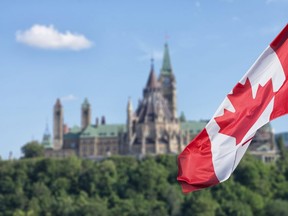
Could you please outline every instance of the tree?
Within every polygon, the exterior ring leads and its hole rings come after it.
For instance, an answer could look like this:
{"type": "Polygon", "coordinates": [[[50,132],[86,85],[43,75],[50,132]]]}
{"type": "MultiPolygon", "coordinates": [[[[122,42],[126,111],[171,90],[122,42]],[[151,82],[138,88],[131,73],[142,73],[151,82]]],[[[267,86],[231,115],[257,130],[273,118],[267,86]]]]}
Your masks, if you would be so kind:
{"type": "Polygon", "coordinates": [[[215,213],[219,205],[215,199],[214,200],[209,190],[201,190],[203,191],[199,191],[192,193],[188,194],[185,198],[183,203],[181,207],[182,211],[181,215],[186,215],[205,216],[211,216],[215,215],[215,213]]]}
{"type": "Polygon", "coordinates": [[[0,216],[5,215],[29,216],[38,215],[100,216],[109,215],[138,216],[159,215],[183,216],[190,215],[202,216],[255,215],[288,215],[288,167],[287,160],[281,162],[283,170],[278,167],[279,162],[275,165],[264,164],[248,155],[244,157],[234,174],[225,182],[209,189],[205,189],[185,195],[182,194],[180,187],[176,181],[177,169],[176,156],[168,155],[161,155],[153,157],[147,157],[141,160],[131,157],[116,156],[100,161],[85,160],[74,157],[59,159],[46,158],[5,161],[0,161],[0,216]]]}
{"type": "Polygon", "coordinates": [[[280,200],[278,199],[276,200],[271,200],[266,206],[265,211],[265,215],[270,216],[277,216],[288,215],[288,202],[284,200],[280,200]]]}
{"type": "Polygon", "coordinates": [[[27,158],[42,157],[44,156],[44,147],[41,145],[36,141],[32,141],[30,142],[29,142],[22,147],[21,150],[24,156],[23,157],[23,158],[27,158]]]}

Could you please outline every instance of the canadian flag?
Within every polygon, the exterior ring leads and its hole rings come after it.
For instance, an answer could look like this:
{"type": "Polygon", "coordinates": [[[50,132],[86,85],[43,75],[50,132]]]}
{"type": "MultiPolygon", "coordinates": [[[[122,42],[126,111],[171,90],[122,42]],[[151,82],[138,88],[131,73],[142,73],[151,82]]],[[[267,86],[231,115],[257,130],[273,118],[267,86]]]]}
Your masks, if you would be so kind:
{"type": "Polygon", "coordinates": [[[288,113],[288,25],[287,25],[260,56],[239,82],[226,97],[212,118],[199,135],[187,145],[178,158],[178,175],[177,179],[181,185],[184,193],[190,192],[215,185],[228,179],[241,160],[257,130],[265,124],[278,117],[288,113]]]}

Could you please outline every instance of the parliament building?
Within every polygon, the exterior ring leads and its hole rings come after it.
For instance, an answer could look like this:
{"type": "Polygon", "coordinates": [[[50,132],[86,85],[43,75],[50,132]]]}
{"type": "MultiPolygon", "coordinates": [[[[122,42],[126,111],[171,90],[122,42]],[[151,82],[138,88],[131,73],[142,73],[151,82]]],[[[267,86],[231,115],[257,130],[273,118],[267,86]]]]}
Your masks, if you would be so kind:
{"type": "MultiPolygon", "coordinates": [[[[84,158],[97,159],[112,155],[133,155],[139,157],[147,155],[166,154],[179,154],[189,142],[204,128],[208,121],[187,121],[183,113],[179,117],[177,110],[176,78],[172,67],[167,42],[164,47],[162,67],[158,77],[155,73],[153,59],[147,81],[142,93],[142,98],[139,102],[135,111],[129,98],[127,105],[126,114],[127,118],[126,123],[120,124],[107,124],[104,116],[100,119],[96,118],[92,123],[91,114],[91,107],[87,97],[81,105],[81,125],[68,128],[64,123],[64,108],[58,98],[53,109],[53,137],[47,130],[43,137],[42,144],[45,148],[45,157],[66,157],[74,155],[84,158]]],[[[270,162],[275,160],[277,156],[277,150],[273,133],[270,124],[262,128],[258,134],[259,142],[255,139],[251,145],[251,151],[255,153],[261,160],[270,162]],[[264,133],[264,137],[260,135],[264,133]],[[267,153],[269,158],[266,158],[267,153]]]]}
{"type": "Polygon", "coordinates": [[[143,90],[142,98],[139,102],[138,106],[134,111],[131,101],[128,99],[126,113],[127,119],[126,123],[120,124],[107,124],[104,116],[91,122],[91,107],[87,97],[83,102],[81,108],[81,126],[76,126],[69,128],[64,125],[64,108],[58,98],[55,104],[53,111],[53,134],[52,139],[48,131],[44,134],[42,143],[45,147],[45,153],[47,157],[66,157],[72,155],[76,155],[83,158],[99,158],[111,155],[130,155],[143,156],[147,154],[178,154],[190,140],[198,134],[205,126],[208,121],[186,121],[183,113],[179,118],[177,114],[176,81],[172,67],[169,52],[168,45],[165,43],[162,67],[158,77],[154,70],[153,60],[151,63],[151,67],[146,84],[143,90]]]}

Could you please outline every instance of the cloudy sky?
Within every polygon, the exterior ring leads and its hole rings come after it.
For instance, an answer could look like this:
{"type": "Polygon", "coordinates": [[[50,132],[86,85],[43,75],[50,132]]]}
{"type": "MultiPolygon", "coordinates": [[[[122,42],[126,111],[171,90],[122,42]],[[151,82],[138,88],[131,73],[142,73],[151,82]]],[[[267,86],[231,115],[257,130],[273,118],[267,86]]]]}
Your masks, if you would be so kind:
{"type": "MultiPolygon", "coordinates": [[[[52,108],[57,98],[61,98],[64,108],[64,120],[69,126],[80,125],[80,106],[86,96],[92,105],[92,119],[105,115],[108,123],[124,123],[126,119],[126,106],[128,98],[131,97],[135,108],[148,76],[151,56],[154,56],[156,72],[160,71],[164,43],[168,40],[174,72],[177,80],[178,110],[184,112],[187,118],[193,120],[210,119],[226,95],[239,80],[288,21],[288,0],[217,0],[213,1],[173,0],[148,0],[144,1],[122,0],[82,0],[41,1],[33,0],[2,0],[0,4],[0,127],[1,134],[0,145],[0,156],[6,159],[12,150],[14,157],[20,157],[20,147],[32,139],[41,140],[47,122],[52,133],[52,108]]],[[[284,117],[272,123],[276,132],[288,131],[288,117],[284,117]]]]}

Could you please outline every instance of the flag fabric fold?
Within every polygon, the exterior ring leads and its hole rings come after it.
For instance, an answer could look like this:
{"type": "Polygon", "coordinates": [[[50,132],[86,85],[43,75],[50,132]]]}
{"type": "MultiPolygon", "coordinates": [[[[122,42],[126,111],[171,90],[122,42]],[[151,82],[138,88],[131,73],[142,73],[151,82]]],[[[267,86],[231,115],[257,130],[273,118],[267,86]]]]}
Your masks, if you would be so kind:
{"type": "Polygon", "coordinates": [[[265,124],[274,119],[288,113],[288,25],[287,25],[260,56],[239,82],[226,97],[212,118],[199,135],[192,140],[178,157],[178,175],[177,179],[181,186],[184,193],[198,190],[215,185],[228,179],[241,160],[257,130],[265,124]]]}

